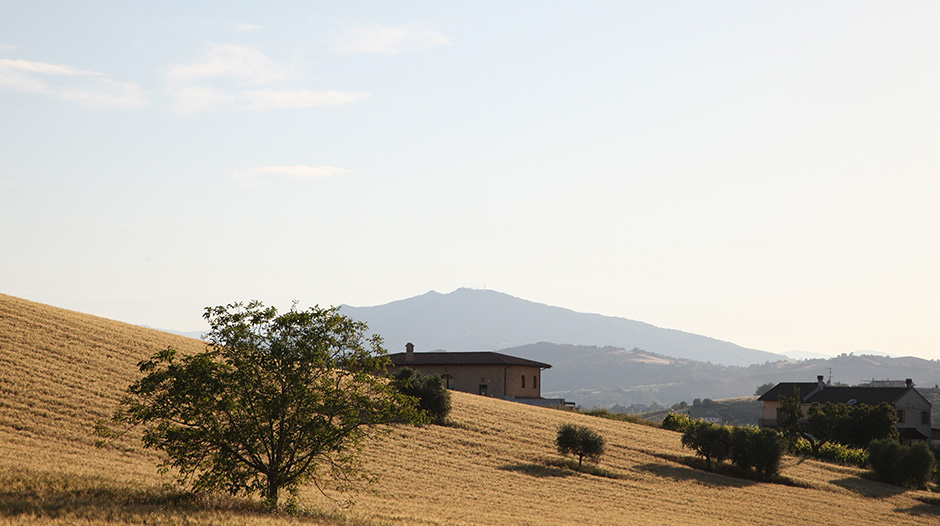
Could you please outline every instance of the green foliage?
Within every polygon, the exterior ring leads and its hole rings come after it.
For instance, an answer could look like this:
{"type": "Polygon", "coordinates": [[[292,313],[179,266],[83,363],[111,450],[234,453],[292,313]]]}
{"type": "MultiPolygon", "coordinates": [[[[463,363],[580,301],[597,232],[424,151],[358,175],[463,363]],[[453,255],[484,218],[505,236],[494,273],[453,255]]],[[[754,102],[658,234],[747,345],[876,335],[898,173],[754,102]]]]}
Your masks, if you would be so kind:
{"type": "Polygon", "coordinates": [[[767,477],[773,476],[779,472],[780,464],[785,447],[782,437],[777,431],[767,428],[759,428],[741,426],[732,428],[731,435],[731,462],[743,470],[753,470],[767,477]]]}
{"type": "Polygon", "coordinates": [[[895,424],[896,420],[894,408],[885,401],[875,406],[862,404],[852,406],[842,403],[821,405],[817,403],[811,404],[808,411],[807,430],[818,442],[817,446],[830,441],[859,448],[865,448],[872,440],[885,439],[897,440],[898,432],[895,424]]]}
{"type": "Polygon", "coordinates": [[[772,383],[765,383],[758,386],[755,390],[755,396],[761,396],[771,390],[776,384],[772,383]]]}
{"type": "Polygon", "coordinates": [[[691,422],[689,414],[683,413],[670,413],[663,419],[662,428],[664,429],[681,432],[685,432],[688,428],[691,422]]]}
{"type": "Polygon", "coordinates": [[[451,410],[451,400],[450,393],[446,388],[442,379],[437,375],[428,375],[410,368],[404,368],[394,376],[394,383],[400,392],[417,399],[420,407],[434,422],[441,423],[445,421],[451,410]]]}
{"type": "Polygon", "coordinates": [[[717,464],[728,458],[731,452],[731,437],[729,428],[709,423],[702,420],[692,420],[681,438],[682,445],[694,450],[705,459],[709,470],[713,469],[713,462],[717,464]]]}
{"type": "Polygon", "coordinates": [[[559,428],[555,443],[558,450],[562,455],[572,454],[578,456],[578,468],[580,471],[584,457],[595,462],[597,462],[605,450],[605,439],[596,432],[586,427],[572,424],[564,424],[559,428]]]}
{"type": "Polygon", "coordinates": [[[179,357],[173,348],[160,351],[138,365],[143,377],[132,384],[110,423],[99,425],[99,435],[114,436],[108,425],[144,426],[143,445],[166,452],[164,467],[178,470],[181,482],[192,482],[194,490],[223,490],[232,494],[260,492],[269,505],[276,508],[281,490],[293,493],[300,483],[313,479],[319,484],[327,476],[341,489],[362,477],[355,454],[371,429],[379,424],[420,418],[413,402],[388,383],[385,371],[390,363],[377,335],[365,340],[366,325],[339,314],[338,308],[295,310],[282,314],[255,301],[245,305],[238,303],[206,309],[204,316],[212,328],[207,335],[208,346],[203,353],[179,357]]]}
{"type": "Polygon", "coordinates": [[[799,388],[794,386],[793,397],[780,397],[780,405],[778,409],[778,426],[781,430],[785,438],[791,443],[800,438],[800,421],[803,417],[802,404],[799,388]]]}
{"type": "Polygon", "coordinates": [[[812,457],[820,460],[865,468],[868,464],[868,452],[864,449],[851,447],[833,442],[829,442],[814,448],[814,444],[805,438],[801,438],[790,444],[790,451],[795,454],[808,457],[812,457]]]}
{"type": "Polygon", "coordinates": [[[780,462],[785,448],[782,436],[774,430],[766,428],[757,428],[745,426],[736,426],[732,427],[716,425],[700,420],[692,420],[681,438],[683,446],[693,449],[706,460],[707,468],[712,469],[726,459],[730,459],[734,465],[743,470],[753,470],[766,478],[774,476],[779,472],[780,462]]]}
{"type": "Polygon", "coordinates": [[[879,439],[871,442],[868,447],[869,462],[876,479],[895,485],[918,488],[924,486],[930,477],[934,463],[934,456],[925,442],[919,442],[912,446],[904,446],[893,440],[887,439],[879,439]]]}

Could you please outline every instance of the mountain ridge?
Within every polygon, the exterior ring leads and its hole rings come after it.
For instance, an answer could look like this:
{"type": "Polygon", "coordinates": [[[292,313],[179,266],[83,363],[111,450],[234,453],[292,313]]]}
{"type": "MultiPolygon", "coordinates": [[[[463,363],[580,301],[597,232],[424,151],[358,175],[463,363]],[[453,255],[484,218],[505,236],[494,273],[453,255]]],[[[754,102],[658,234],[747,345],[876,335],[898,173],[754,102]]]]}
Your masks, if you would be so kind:
{"type": "Polygon", "coordinates": [[[343,313],[368,324],[371,331],[382,335],[388,348],[394,352],[410,340],[420,350],[496,350],[540,342],[582,345],[636,347],[667,356],[733,365],[742,365],[788,359],[785,355],[743,347],[733,343],[676,329],[663,328],[645,322],[600,314],[578,312],[570,309],[531,301],[493,290],[460,288],[446,295],[432,290],[424,294],[371,307],[340,306],[343,313]]]}

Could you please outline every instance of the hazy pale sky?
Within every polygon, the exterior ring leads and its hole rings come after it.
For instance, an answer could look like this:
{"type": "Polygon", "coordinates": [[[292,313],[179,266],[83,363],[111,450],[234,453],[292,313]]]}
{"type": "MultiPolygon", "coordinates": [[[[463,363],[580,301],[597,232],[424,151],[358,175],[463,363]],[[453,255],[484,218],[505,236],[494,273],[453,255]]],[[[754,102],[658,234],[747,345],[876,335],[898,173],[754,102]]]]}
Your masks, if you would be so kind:
{"type": "Polygon", "coordinates": [[[940,1],[650,2],[122,2],[5,0],[0,6],[0,293],[138,324],[181,330],[201,330],[203,307],[254,298],[285,309],[292,303],[374,305],[425,293],[484,287],[538,302],[689,331],[768,351],[877,352],[940,358],[940,1]]]}

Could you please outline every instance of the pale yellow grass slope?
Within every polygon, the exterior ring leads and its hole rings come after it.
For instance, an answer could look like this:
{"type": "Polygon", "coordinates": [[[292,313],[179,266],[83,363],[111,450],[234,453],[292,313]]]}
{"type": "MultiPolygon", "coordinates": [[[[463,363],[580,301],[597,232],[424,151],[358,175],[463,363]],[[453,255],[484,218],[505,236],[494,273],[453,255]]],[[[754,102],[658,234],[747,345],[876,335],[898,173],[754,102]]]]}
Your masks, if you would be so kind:
{"type": "MultiPolygon", "coordinates": [[[[788,458],[783,473],[807,487],[749,482],[695,470],[668,459],[689,455],[674,432],[453,392],[453,426],[395,427],[391,435],[369,444],[364,453],[365,467],[379,478],[369,491],[356,492],[354,507],[341,511],[311,487],[301,494],[309,504],[335,514],[329,524],[345,521],[367,524],[939,524],[938,510],[913,498],[927,493],[907,491],[858,478],[859,470],[788,458]],[[552,444],[558,425],[567,422],[585,424],[601,432],[608,441],[608,451],[600,465],[620,477],[613,479],[577,473],[545,465],[545,460],[558,458],[552,444]]],[[[44,473],[59,477],[101,477],[109,484],[152,487],[170,479],[155,470],[156,456],[129,437],[110,450],[96,450],[91,434],[95,420],[109,416],[127,385],[136,377],[136,362],[169,345],[188,351],[202,350],[201,342],[0,295],[0,469],[12,481],[44,473]]],[[[130,516],[119,510],[114,515],[98,513],[88,523],[209,524],[288,524],[293,519],[207,512],[178,516],[171,510],[130,516]]],[[[64,517],[7,516],[10,523],[67,524],[81,513],[64,517]]],[[[0,487],[0,499],[13,494],[0,487]]]]}
{"type": "Polygon", "coordinates": [[[98,474],[156,480],[156,470],[151,464],[157,457],[129,438],[118,442],[116,450],[95,450],[93,432],[95,422],[112,414],[125,390],[138,373],[136,363],[161,349],[172,346],[183,351],[199,351],[205,347],[200,341],[36,303],[0,294],[0,452],[2,464],[30,468],[53,468],[79,474],[98,474]]]}

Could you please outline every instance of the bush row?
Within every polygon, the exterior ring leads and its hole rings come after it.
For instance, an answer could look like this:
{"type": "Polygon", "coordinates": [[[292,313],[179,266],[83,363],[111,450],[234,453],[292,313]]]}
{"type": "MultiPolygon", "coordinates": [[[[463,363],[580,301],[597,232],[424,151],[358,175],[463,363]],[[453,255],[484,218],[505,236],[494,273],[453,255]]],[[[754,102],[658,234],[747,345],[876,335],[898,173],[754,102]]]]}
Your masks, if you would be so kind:
{"type": "Polygon", "coordinates": [[[895,485],[913,487],[923,487],[930,478],[934,462],[934,456],[930,449],[925,442],[919,442],[912,446],[903,446],[891,439],[874,440],[868,445],[869,462],[876,479],[895,485]]]}
{"type": "Polygon", "coordinates": [[[681,444],[694,450],[705,459],[709,469],[727,459],[740,469],[757,472],[765,477],[770,477],[779,473],[780,463],[785,447],[782,437],[775,429],[717,425],[699,420],[690,420],[685,425],[681,444]]]}
{"type": "Polygon", "coordinates": [[[789,445],[789,449],[791,453],[807,457],[813,457],[820,460],[855,466],[863,468],[867,466],[869,457],[868,452],[864,449],[855,448],[832,442],[824,443],[815,453],[811,442],[805,438],[800,437],[793,441],[789,445]]]}

